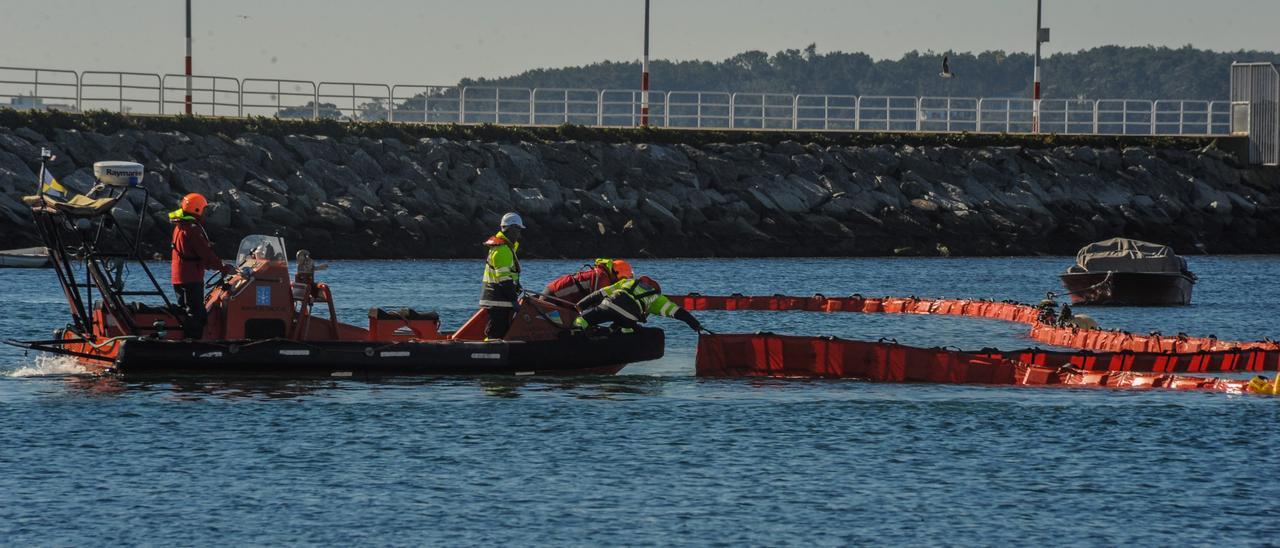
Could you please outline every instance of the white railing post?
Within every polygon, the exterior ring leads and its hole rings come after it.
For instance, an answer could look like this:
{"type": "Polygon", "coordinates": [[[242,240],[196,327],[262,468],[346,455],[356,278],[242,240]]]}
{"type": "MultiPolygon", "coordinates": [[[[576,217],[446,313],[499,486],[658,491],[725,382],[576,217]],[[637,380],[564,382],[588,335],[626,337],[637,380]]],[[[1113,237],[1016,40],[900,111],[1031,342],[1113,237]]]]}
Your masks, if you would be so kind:
{"type": "Polygon", "coordinates": [[[536,99],[539,88],[533,88],[530,92],[528,102],[529,100],[529,112],[530,124],[528,125],[533,125],[536,120],[535,114],[536,110],[536,99]]]}
{"type": "Polygon", "coordinates": [[[798,129],[798,118],[799,114],[798,107],[798,95],[792,95],[791,123],[791,129],[794,131],[798,129]]]}
{"type": "MultiPolygon", "coordinates": [[[[823,95],[824,103],[823,130],[830,130],[830,95],[823,95]]],[[[856,132],[856,126],[854,129],[856,132]]]]}
{"type": "Polygon", "coordinates": [[[915,106],[915,131],[920,133],[922,126],[922,117],[923,115],[921,98],[917,96],[914,100],[915,106]]]}
{"type": "Polygon", "coordinates": [[[736,129],[736,120],[737,116],[736,112],[737,100],[737,93],[730,93],[729,104],[729,121],[728,125],[730,129],[736,129]]]}
{"type": "Polygon", "coordinates": [[[464,110],[465,100],[465,87],[459,86],[459,99],[456,116],[458,120],[457,123],[462,126],[465,120],[464,110]]]}
{"type": "Polygon", "coordinates": [[[861,108],[862,96],[857,96],[855,99],[854,106],[855,110],[854,115],[854,123],[855,131],[862,131],[861,108]]]}
{"type": "Polygon", "coordinates": [[[697,128],[702,128],[702,92],[696,92],[695,121],[697,128]]]}
{"type": "Polygon", "coordinates": [[[672,92],[669,91],[663,94],[664,108],[663,107],[664,115],[664,127],[670,128],[670,109],[671,104],[670,97],[672,92]]]}
{"type": "Polygon", "coordinates": [[[1186,101],[1179,101],[1179,116],[1178,131],[1179,135],[1185,135],[1185,105],[1186,101]]]}
{"type": "Polygon", "coordinates": [[[979,98],[977,106],[977,131],[981,133],[986,131],[983,128],[984,117],[985,111],[985,98],[979,98]]]}
{"type": "Polygon", "coordinates": [[[945,121],[946,132],[952,132],[952,98],[948,97],[946,100],[945,121]]]}
{"type": "Polygon", "coordinates": [[[1156,134],[1156,101],[1151,101],[1151,134],[1156,134]]]}

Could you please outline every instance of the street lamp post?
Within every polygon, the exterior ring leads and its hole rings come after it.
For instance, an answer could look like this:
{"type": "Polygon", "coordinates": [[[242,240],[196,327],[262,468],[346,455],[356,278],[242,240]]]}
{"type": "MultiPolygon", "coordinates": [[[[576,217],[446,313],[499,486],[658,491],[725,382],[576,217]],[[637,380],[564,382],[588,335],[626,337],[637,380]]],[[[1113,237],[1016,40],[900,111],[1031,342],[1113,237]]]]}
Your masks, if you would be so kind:
{"type": "Polygon", "coordinates": [[[1033,133],[1040,133],[1041,75],[1041,45],[1048,42],[1050,37],[1050,29],[1042,26],[1042,6],[1043,0],[1037,0],[1036,29],[1036,39],[1033,74],[1033,98],[1032,129],[1033,133]]]}
{"type": "Polygon", "coordinates": [[[644,27],[642,68],[642,79],[641,116],[640,125],[643,127],[648,126],[649,118],[649,26],[650,0],[645,0],[644,27]]]}
{"type": "Polygon", "coordinates": [[[185,103],[185,115],[192,115],[192,41],[191,30],[192,26],[191,19],[191,0],[185,0],[186,40],[185,73],[186,78],[185,103]]]}

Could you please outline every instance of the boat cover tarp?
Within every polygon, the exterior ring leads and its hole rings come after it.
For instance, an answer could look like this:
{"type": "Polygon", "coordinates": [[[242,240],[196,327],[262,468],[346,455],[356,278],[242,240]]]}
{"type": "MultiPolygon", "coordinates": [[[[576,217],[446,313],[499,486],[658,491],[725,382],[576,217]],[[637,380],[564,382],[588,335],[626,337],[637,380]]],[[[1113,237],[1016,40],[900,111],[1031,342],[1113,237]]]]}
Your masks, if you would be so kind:
{"type": "Polygon", "coordinates": [[[1068,273],[1095,272],[1138,272],[1177,273],[1187,270],[1185,259],[1179,256],[1168,246],[1124,238],[1113,238],[1087,245],[1078,252],[1076,264],[1069,269],[1068,273]]]}
{"type": "Polygon", "coordinates": [[[33,196],[24,196],[22,200],[24,204],[34,208],[46,207],[68,216],[81,217],[92,217],[105,214],[111,210],[123,195],[113,197],[93,198],[82,195],[75,195],[69,200],[58,199],[42,194],[33,196]]]}

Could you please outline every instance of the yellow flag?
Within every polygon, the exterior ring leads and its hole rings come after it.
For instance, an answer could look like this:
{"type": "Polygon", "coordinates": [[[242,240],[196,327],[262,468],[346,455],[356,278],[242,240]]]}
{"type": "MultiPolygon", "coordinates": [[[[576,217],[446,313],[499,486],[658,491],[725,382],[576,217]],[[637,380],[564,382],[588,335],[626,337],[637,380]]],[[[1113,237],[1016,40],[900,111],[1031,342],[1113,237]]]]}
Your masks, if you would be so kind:
{"type": "Polygon", "coordinates": [[[65,199],[69,196],[69,191],[54,178],[50,171],[47,168],[42,170],[42,179],[41,192],[56,198],[65,199]]]}

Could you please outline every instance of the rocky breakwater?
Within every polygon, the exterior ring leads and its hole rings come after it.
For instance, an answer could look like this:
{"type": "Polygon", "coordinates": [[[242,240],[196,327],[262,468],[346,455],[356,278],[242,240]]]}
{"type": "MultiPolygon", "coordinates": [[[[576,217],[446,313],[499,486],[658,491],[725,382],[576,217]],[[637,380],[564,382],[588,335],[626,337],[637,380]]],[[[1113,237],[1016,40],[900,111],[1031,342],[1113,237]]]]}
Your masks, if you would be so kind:
{"type": "Polygon", "coordinates": [[[165,252],[168,236],[165,215],[185,192],[201,192],[212,199],[206,221],[221,253],[228,253],[245,233],[277,233],[325,258],[477,257],[503,211],[520,211],[529,224],[523,254],[530,257],[644,256],[955,255],[1070,254],[1086,242],[1121,235],[1168,243],[1187,253],[1280,252],[1280,171],[1245,167],[1217,150],[1070,147],[838,146],[794,142],[691,145],[586,141],[484,142],[470,140],[206,134],[125,129],[109,135],[56,128],[43,134],[27,128],[0,128],[0,227],[10,248],[36,243],[28,212],[17,199],[33,190],[38,149],[47,145],[60,157],[50,168],[66,186],[83,193],[92,186],[91,164],[100,160],[131,160],[145,164],[150,201],[138,197],[116,208],[122,222],[148,216],[150,250],[165,252]]]}

